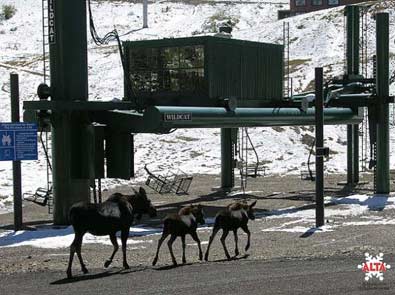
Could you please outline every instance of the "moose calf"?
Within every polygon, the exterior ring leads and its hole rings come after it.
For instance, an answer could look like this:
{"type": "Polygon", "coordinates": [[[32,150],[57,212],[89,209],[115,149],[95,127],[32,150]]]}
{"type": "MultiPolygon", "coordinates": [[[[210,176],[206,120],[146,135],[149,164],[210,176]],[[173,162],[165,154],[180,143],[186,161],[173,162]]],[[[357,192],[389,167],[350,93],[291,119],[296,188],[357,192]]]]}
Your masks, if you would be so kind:
{"type": "Polygon", "coordinates": [[[168,246],[172,259],[173,265],[177,266],[177,262],[174,256],[172,248],[173,243],[177,237],[181,237],[183,251],[182,262],[186,264],[185,251],[185,236],[188,234],[197,242],[199,250],[199,259],[202,260],[202,256],[201,244],[196,231],[198,224],[205,224],[202,207],[199,205],[195,206],[191,205],[181,209],[177,214],[171,214],[166,216],[164,220],[164,224],[162,236],[159,240],[156,254],[152,264],[156,265],[158,258],[160,248],[163,242],[169,234],[170,238],[168,242],[168,246]]]}
{"type": "Polygon", "coordinates": [[[84,202],[77,203],[72,206],[69,214],[71,224],[74,228],[75,236],[70,248],[70,253],[69,262],[67,270],[67,277],[71,279],[72,275],[71,269],[75,251],[76,252],[80,262],[82,272],[87,273],[88,271],[82,259],[81,252],[83,237],[87,232],[98,236],[109,235],[114,248],[113,252],[110,258],[105,262],[104,266],[107,267],[111,264],[114,256],[119,248],[116,235],[117,231],[121,231],[121,236],[123,256],[123,265],[125,269],[129,268],[126,257],[126,245],[129,234],[129,230],[133,222],[135,214],[139,219],[143,214],[147,214],[151,217],[156,217],[156,210],[147,197],[144,189],[140,188],[138,193],[136,190],[134,195],[125,195],[118,193],[113,194],[104,202],[100,204],[82,203],[84,202]]]}
{"type": "Polygon", "coordinates": [[[255,218],[254,211],[253,207],[257,204],[255,200],[253,203],[249,205],[243,202],[236,202],[229,205],[225,209],[218,212],[216,216],[212,234],[209,239],[208,246],[205,255],[205,260],[208,261],[209,251],[210,247],[215,236],[221,228],[223,232],[221,239],[220,239],[224,249],[227,259],[231,258],[228,251],[226,247],[225,241],[229,231],[233,231],[234,235],[235,245],[235,256],[239,255],[238,244],[238,238],[237,231],[239,227],[246,233],[248,238],[245,250],[246,252],[250,246],[250,232],[248,228],[248,223],[249,219],[254,220],[255,218]]]}

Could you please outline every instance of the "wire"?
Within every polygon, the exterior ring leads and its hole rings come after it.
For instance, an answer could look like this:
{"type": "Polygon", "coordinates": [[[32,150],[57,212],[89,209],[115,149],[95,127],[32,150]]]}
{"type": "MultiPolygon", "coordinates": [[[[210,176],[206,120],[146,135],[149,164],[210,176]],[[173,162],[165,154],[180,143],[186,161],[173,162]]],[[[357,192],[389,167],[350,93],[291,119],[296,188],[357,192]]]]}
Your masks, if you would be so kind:
{"type": "MultiPolygon", "coordinates": [[[[127,74],[126,67],[126,62],[121,40],[117,30],[115,29],[109,32],[102,38],[98,34],[95,27],[93,17],[91,6],[91,0],[88,0],[89,21],[90,31],[92,38],[96,45],[100,46],[105,45],[112,41],[117,41],[118,46],[121,60],[122,68],[123,68],[124,76],[128,78],[124,81],[126,81],[126,88],[132,91],[137,112],[141,112],[144,108],[140,103],[136,94],[133,88],[130,80],[127,74]]],[[[121,35],[124,36],[138,30],[133,30],[121,35]]]]}
{"type": "Polygon", "coordinates": [[[99,37],[94,24],[93,16],[91,8],[91,1],[89,0],[88,1],[89,21],[90,31],[92,38],[96,45],[101,46],[101,45],[105,45],[112,41],[116,40],[118,34],[116,30],[111,31],[106,34],[103,38],[99,37]]]}

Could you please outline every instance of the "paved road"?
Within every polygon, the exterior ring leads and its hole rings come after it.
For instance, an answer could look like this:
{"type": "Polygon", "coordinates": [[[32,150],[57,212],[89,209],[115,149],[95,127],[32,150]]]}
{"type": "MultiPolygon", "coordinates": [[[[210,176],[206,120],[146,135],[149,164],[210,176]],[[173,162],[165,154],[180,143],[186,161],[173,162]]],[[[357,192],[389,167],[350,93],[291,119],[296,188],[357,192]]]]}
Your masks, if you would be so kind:
{"type": "Polygon", "coordinates": [[[358,259],[327,258],[329,259],[270,261],[262,261],[241,259],[236,261],[189,264],[175,268],[167,267],[156,268],[146,267],[136,267],[126,271],[115,268],[106,271],[102,269],[91,270],[89,275],[81,275],[80,271],[75,271],[75,277],[71,280],[65,279],[65,273],[58,271],[34,273],[21,273],[9,275],[5,275],[0,278],[0,294],[41,294],[184,294],[327,294],[394,294],[394,278],[395,270],[389,270],[385,275],[385,280],[381,283],[377,280],[368,284],[363,282],[363,274],[356,266],[362,262],[358,259]]]}

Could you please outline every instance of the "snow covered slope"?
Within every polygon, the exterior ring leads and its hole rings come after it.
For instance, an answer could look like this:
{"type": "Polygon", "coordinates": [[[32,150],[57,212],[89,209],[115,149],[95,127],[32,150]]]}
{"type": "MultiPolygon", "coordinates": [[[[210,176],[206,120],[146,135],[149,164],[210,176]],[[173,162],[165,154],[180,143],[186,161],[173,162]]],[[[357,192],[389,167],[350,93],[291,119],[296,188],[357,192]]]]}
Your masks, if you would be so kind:
{"type": "MultiPolygon", "coordinates": [[[[142,27],[142,4],[125,1],[93,1],[93,12],[97,30],[101,36],[116,27],[124,40],[153,39],[165,37],[177,37],[211,33],[219,21],[230,19],[236,24],[233,33],[234,38],[278,43],[282,43],[283,21],[277,21],[277,10],[288,8],[288,0],[252,1],[203,1],[193,0],[185,3],[176,1],[153,1],[149,6],[149,28],[133,31],[142,27]]],[[[9,87],[9,71],[16,70],[20,75],[20,87],[22,100],[38,99],[35,94],[38,85],[42,80],[42,48],[41,1],[33,0],[0,0],[0,7],[7,4],[14,5],[17,10],[16,14],[9,20],[0,20],[0,122],[10,121],[9,87]]],[[[310,88],[313,79],[314,67],[324,66],[327,77],[342,74],[344,66],[344,22],[343,9],[339,8],[302,15],[285,20],[290,26],[290,57],[291,73],[294,83],[294,92],[303,91],[310,88]]],[[[150,135],[142,134],[136,136],[136,161],[137,181],[144,179],[143,165],[147,164],[156,173],[171,166],[178,167],[189,173],[219,173],[220,163],[220,145],[219,130],[213,129],[204,130],[181,130],[169,135],[150,135]]],[[[303,163],[307,161],[309,146],[314,135],[314,129],[310,127],[290,127],[288,128],[251,128],[250,133],[262,160],[267,163],[268,173],[298,173],[303,163]]],[[[123,83],[122,70],[116,45],[112,44],[99,48],[89,39],[89,84],[90,100],[107,100],[123,97],[123,83]]],[[[344,172],[346,167],[345,127],[325,127],[325,138],[332,151],[330,159],[326,166],[328,172],[344,172]]],[[[42,150],[40,150],[40,160],[23,163],[23,191],[33,191],[39,186],[45,186],[46,164],[42,150]]],[[[0,166],[0,210],[11,205],[12,183],[11,162],[2,162],[0,166]]],[[[372,19],[369,31],[369,57],[374,53],[374,23],[372,19]]],[[[393,63],[395,58],[394,30],[390,30],[391,34],[391,55],[393,63]]],[[[116,180],[105,180],[105,187],[124,182],[116,180]]],[[[395,26],[395,13],[391,10],[391,25],[395,26]]],[[[394,84],[390,90],[394,91],[394,84]]]]}

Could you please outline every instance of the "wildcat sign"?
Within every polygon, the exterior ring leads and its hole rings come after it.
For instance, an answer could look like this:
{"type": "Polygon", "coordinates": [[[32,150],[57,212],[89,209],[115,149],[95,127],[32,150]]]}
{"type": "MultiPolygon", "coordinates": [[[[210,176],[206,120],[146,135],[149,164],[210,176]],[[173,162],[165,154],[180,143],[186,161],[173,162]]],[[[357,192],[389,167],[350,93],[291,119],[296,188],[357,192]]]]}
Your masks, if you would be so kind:
{"type": "Polygon", "coordinates": [[[55,44],[56,42],[56,38],[55,19],[55,7],[54,0],[48,0],[48,40],[49,44],[55,44]]]}

